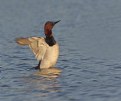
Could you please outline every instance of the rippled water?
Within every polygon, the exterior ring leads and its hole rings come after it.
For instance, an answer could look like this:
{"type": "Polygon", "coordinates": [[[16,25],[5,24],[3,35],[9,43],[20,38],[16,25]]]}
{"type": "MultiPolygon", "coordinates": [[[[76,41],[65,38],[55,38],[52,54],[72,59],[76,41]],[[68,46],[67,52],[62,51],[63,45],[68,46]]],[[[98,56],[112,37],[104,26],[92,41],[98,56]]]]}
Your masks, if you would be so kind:
{"type": "Polygon", "coordinates": [[[54,0],[47,1],[43,0],[1,0],[0,3],[0,101],[51,101],[49,100],[56,101],[120,101],[121,97],[121,33],[121,0],[62,0],[58,1],[54,0]],[[48,20],[61,20],[61,22],[57,24],[53,30],[56,39],[60,45],[60,54],[59,59],[57,65],[63,71],[58,78],[45,78],[40,76],[34,75],[37,71],[31,68],[36,66],[37,62],[30,50],[26,47],[21,47],[17,45],[14,41],[16,37],[43,36],[43,24],[48,20]]]}

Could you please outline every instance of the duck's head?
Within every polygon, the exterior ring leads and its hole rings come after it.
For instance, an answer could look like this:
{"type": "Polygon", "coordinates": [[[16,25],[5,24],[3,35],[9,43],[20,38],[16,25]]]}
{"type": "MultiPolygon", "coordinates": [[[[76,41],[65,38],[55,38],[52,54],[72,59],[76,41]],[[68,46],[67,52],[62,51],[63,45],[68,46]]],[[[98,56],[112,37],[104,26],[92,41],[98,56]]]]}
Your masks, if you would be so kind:
{"type": "Polygon", "coordinates": [[[53,21],[47,21],[44,26],[44,32],[46,36],[51,36],[52,34],[52,29],[56,23],[57,25],[57,23],[61,21],[60,20],[56,21],[55,22],[53,21]]]}

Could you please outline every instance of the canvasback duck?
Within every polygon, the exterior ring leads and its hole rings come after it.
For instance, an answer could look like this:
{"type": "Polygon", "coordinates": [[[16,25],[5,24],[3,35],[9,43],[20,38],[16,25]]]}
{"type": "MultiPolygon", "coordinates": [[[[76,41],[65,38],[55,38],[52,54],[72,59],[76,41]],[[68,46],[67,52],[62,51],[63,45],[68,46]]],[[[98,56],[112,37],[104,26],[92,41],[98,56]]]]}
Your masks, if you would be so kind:
{"type": "Polygon", "coordinates": [[[55,66],[56,63],[59,55],[59,46],[57,42],[56,42],[54,37],[52,31],[53,28],[56,23],[60,22],[60,20],[55,22],[53,21],[47,21],[44,26],[44,30],[45,38],[41,37],[35,37],[21,38],[17,38],[16,41],[19,45],[28,45],[34,54],[36,58],[39,62],[38,66],[35,67],[35,69],[48,69],[55,66]]]}

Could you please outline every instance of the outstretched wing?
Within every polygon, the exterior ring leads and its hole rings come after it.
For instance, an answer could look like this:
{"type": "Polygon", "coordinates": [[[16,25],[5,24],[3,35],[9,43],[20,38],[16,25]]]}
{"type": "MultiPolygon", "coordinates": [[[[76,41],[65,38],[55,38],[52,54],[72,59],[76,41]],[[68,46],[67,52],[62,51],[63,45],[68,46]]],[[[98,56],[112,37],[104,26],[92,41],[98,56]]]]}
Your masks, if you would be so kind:
{"type": "Polygon", "coordinates": [[[17,38],[16,41],[18,44],[23,45],[28,45],[32,51],[34,53],[37,60],[42,60],[46,51],[47,47],[46,42],[45,44],[44,38],[40,37],[32,37],[28,38],[17,38]]]}
{"type": "Polygon", "coordinates": [[[16,42],[20,45],[29,45],[31,43],[28,38],[24,38],[22,37],[20,38],[16,38],[16,42]]]}

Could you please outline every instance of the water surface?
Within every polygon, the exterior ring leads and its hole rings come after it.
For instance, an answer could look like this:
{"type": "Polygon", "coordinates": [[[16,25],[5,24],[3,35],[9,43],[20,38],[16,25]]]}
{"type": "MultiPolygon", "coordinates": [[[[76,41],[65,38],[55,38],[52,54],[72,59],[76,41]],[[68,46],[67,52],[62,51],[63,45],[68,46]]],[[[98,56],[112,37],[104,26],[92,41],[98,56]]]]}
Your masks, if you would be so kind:
{"type": "Polygon", "coordinates": [[[56,0],[47,1],[43,0],[1,0],[0,3],[0,101],[50,101],[50,99],[53,101],[120,101],[121,97],[121,34],[121,0],[62,0],[57,2],[56,0]],[[43,36],[43,24],[48,20],[61,20],[61,22],[57,24],[53,30],[56,39],[60,45],[60,54],[59,59],[57,65],[63,71],[58,78],[45,78],[40,76],[34,75],[37,71],[31,68],[37,65],[37,62],[30,50],[26,47],[22,47],[18,46],[15,42],[16,37],[42,36],[43,36]]]}

